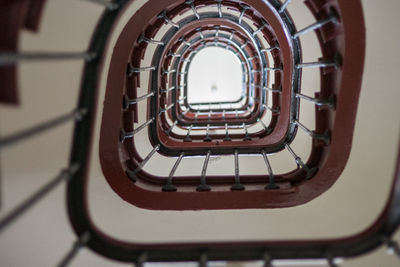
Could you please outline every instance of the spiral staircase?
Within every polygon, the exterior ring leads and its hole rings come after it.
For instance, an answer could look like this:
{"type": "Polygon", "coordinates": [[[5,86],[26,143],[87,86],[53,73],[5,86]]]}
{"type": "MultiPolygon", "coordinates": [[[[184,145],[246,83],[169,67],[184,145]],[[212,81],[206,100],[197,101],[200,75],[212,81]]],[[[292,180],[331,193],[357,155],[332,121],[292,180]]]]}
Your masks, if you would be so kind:
{"type": "MultiPolygon", "coordinates": [[[[41,228],[44,235],[51,234],[52,215],[45,211],[37,213],[47,224],[38,228],[30,226],[28,215],[48,197],[65,194],[69,222],[76,237],[71,249],[59,257],[58,266],[77,265],[78,252],[85,248],[107,259],[101,265],[110,260],[142,266],[154,262],[189,262],[201,266],[218,266],[218,262],[250,261],[267,266],[290,264],[320,264],[330,266],[347,266],[347,259],[366,254],[383,245],[400,257],[399,246],[393,237],[399,224],[400,179],[397,160],[399,125],[395,88],[373,94],[368,91],[363,99],[363,91],[373,65],[370,58],[361,1],[329,0],[284,1],[272,0],[184,0],[114,1],[91,0],[68,3],[58,1],[2,0],[0,4],[2,34],[0,38],[0,101],[4,116],[0,115],[0,145],[2,172],[0,234],[5,236],[4,246],[19,238],[29,240],[29,233],[41,228]],[[194,97],[193,75],[198,78],[196,86],[209,79],[207,72],[211,65],[200,65],[204,70],[193,74],[194,64],[210,49],[227,52],[241,71],[239,97],[224,95],[216,101],[211,93],[202,99],[194,97]],[[59,27],[45,21],[73,20],[71,14],[82,17],[76,30],[77,46],[72,39],[63,38],[63,22],[59,21],[59,27]],[[52,179],[46,181],[36,177],[59,168],[62,151],[69,151],[68,166],[52,179]],[[22,220],[23,230],[6,237],[22,220]],[[61,49],[50,47],[58,38],[61,49]],[[365,220],[361,223],[355,219],[358,215],[365,220]],[[59,189],[64,183],[65,193],[59,189]]],[[[383,89],[389,86],[374,74],[383,89]]],[[[14,262],[3,255],[5,265],[14,262]]],[[[23,260],[26,251],[22,249],[18,253],[23,260]]],[[[395,59],[391,64],[387,69],[395,69],[395,59]]]]}

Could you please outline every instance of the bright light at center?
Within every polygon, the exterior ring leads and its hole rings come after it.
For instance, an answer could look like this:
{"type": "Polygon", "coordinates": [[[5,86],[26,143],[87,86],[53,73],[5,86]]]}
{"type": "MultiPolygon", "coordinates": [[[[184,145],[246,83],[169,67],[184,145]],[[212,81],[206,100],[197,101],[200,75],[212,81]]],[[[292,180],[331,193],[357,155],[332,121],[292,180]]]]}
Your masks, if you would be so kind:
{"type": "Polygon", "coordinates": [[[198,52],[192,59],[188,72],[187,90],[188,102],[191,103],[229,102],[235,102],[241,98],[243,90],[243,73],[240,61],[232,52],[226,49],[217,47],[207,47],[198,52]]]}

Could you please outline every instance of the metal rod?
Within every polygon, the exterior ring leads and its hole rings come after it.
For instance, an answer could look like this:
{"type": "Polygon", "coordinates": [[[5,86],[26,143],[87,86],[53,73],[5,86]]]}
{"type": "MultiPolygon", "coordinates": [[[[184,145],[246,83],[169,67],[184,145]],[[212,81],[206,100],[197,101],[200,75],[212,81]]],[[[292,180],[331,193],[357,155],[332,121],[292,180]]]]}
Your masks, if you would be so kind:
{"type": "Polygon", "coordinates": [[[154,121],[154,117],[153,117],[141,125],[137,128],[130,132],[124,132],[126,131],[122,128],[120,131],[120,142],[122,142],[126,139],[131,138],[136,134],[146,127],[147,126],[154,121]]]}
{"type": "Polygon", "coordinates": [[[269,134],[271,131],[272,130],[268,128],[263,121],[259,118],[258,117],[257,122],[260,122],[262,125],[267,134],[269,134]]]}
{"type": "Polygon", "coordinates": [[[178,121],[176,119],[173,124],[165,133],[169,136],[170,133],[176,125],[178,121]]]}
{"type": "Polygon", "coordinates": [[[145,71],[152,71],[156,69],[156,67],[154,66],[142,67],[138,67],[140,68],[133,67],[131,63],[129,63],[128,66],[128,76],[132,76],[135,73],[139,73],[145,71]]]}
{"type": "Polygon", "coordinates": [[[72,164],[67,168],[61,171],[60,174],[55,177],[41,188],[19,204],[19,205],[6,215],[0,220],[0,233],[4,230],[6,226],[7,226],[18,218],[25,212],[55,188],[62,181],[70,179],[79,169],[81,165],[77,164],[72,164]]]}
{"type": "Polygon", "coordinates": [[[146,252],[144,250],[139,256],[137,260],[136,261],[135,267],[144,267],[148,257],[146,252]]]}
{"type": "Polygon", "coordinates": [[[200,258],[198,263],[198,267],[207,267],[208,265],[208,256],[206,252],[202,252],[204,253],[201,253],[200,258]]]}
{"type": "Polygon", "coordinates": [[[177,72],[176,71],[176,69],[172,69],[174,70],[164,70],[162,71],[162,75],[166,75],[169,74],[177,72]]]}
{"type": "Polygon", "coordinates": [[[265,186],[265,189],[279,189],[279,186],[275,184],[275,179],[273,173],[272,168],[269,161],[266,153],[265,150],[262,150],[261,152],[265,163],[267,167],[269,178],[269,184],[265,186]]]}
{"type": "Polygon", "coordinates": [[[212,140],[212,139],[209,135],[209,130],[210,124],[207,124],[206,133],[206,135],[204,139],[202,139],[206,142],[211,142],[212,140]]]}
{"type": "MultiPolygon", "coordinates": [[[[226,141],[231,141],[232,140],[229,136],[228,128],[228,124],[226,122],[225,124],[225,136],[223,140],[226,141]]],[[[225,113],[225,110],[224,111],[225,113]]]]}
{"type": "Polygon", "coordinates": [[[26,139],[34,136],[63,124],[71,120],[79,121],[87,114],[87,110],[83,108],[60,116],[43,123],[10,135],[0,138],[0,150],[10,146],[26,139]]]}
{"type": "MultiPolygon", "coordinates": [[[[264,70],[273,71],[281,71],[284,70],[280,67],[265,67],[264,70]]],[[[296,66],[302,65],[300,64],[296,66]]]]}
{"type": "Polygon", "coordinates": [[[0,66],[4,66],[13,65],[17,63],[22,61],[26,62],[37,61],[49,61],[83,59],[87,61],[93,60],[96,56],[96,54],[88,52],[20,52],[4,51],[0,51],[0,66]]]}
{"type": "Polygon", "coordinates": [[[169,192],[175,191],[177,190],[176,186],[172,184],[173,177],[181,161],[185,155],[185,153],[183,152],[181,152],[180,156],[179,156],[174,165],[167,179],[167,184],[166,184],[162,187],[162,191],[169,192]]]}
{"type": "Polygon", "coordinates": [[[108,10],[114,10],[118,8],[119,6],[118,4],[112,1],[104,0],[85,0],[87,1],[98,4],[105,6],[108,10]]]}
{"type": "Polygon", "coordinates": [[[268,91],[275,93],[281,93],[282,91],[280,87],[279,89],[275,88],[264,87],[265,90],[268,91]]]}
{"type": "Polygon", "coordinates": [[[160,149],[160,144],[158,144],[158,145],[154,147],[150,153],[145,157],[142,162],[138,163],[137,167],[133,171],[128,169],[126,172],[129,178],[133,180],[134,181],[136,181],[136,174],[143,169],[143,168],[154,154],[160,149]]]}
{"type": "Polygon", "coordinates": [[[166,112],[172,108],[175,104],[176,103],[173,103],[168,106],[169,107],[163,108],[161,109],[159,115],[161,115],[161,114],[166,112]]]}
{"type": "Polygon", "coordinates": [[[245,131],[245,136],[243,140],[248,141],[252,140],[252,139],[249,135],[247,127],[245,123],[242,124],[245,131]]]}
{"type": "Polygon", "coordinates": [[[203,166],[200,181],[201,182],[200,184],[197,188],[196,190],[199,191],[209,191],[212,189],[206,183],[206,173],[209,160],[211,153],[211,152],[212,151],[208,150],[203,166]]]}
{"type": "Polygon", "coordinates": [[[333,95],[327,99],[320,99],[314,98],[298,93],[296,93],[296,97],[299,98],[301,98],[311,102],[318,106],[327,106],[334,109],[335,108],[335,104],[336,100],[334,95],[333,95]]]}
{"type": "Polygon", "coordinates": [[[82,247],[86,246],[90,239],[90,232],[86,232],[82,235],[81,235],[77,241],[75,241],[71,249],[70,250],[63,258],[57,266],[58,267],[64,267],[68,266],[71,261],[77,254],[82,247]]]}
{"type": "Polygon", "coordinates": [[[265,23],[267,22],[263,23],[264,24],[260,26],[257,30],[252,33],[253,37],[254,36],[260,32],[261,31],[263,31],[261,30],[269,24],[265,23]]]}
{"type": "Polygon", "coordinates": [[[191,8],[194,14],[199,21],[200,17],[200,16],[198,12],[197,11],[196,7],[194,5],[194,0],[189,0],[185,2],[186,4],[190,5],[191,8]]]}
{"type": "Polygon", "coordinates": [[[268,48],[264,48],[259,51],[262,52],[269,52],[275,49],[279,49],[278,50],[280,49],[279,46],[275,46],[268,48]]]}
{"type": "Polygon", "coordinates": [[[295,124],[299,126],[299,128],[300,128],[313,138],[315,139],[324,141],[325,144],[328,145],[330,144],[330,137],[329,132],[327,132],[324,134],[319,134],[313,131],[312,131],[306,127],[301,123],[297,120],[294,120],[295,124]]]}
{"type": "Polygon", "coordinates": [[[147,94],[134,99],[130,99],[127,95],[125,95],[124,100],[124,109],[126,109],[131,105],[136,104],[141,101],[143,100],[151,97],[154,96],[154,92],[151,92],[147,94]]]}
{"type": "Polygon", "coordinates": [[[337,68],[339,67],[337,62],[333,61],[321,61],[317,62],[301,63],[296,65],[296,68],[300,69],[301,68],[320,68],[333,67],[337,68]]]}
{"type": "Polygon", "coordinates": [[[165,9],[159,16],[159,18],[163,18],[166,23],[169,24],[174,27],[178,29],[180,28],[179,24],[178,24],[174,22],[170,19],[169,18],[166,13],[168,12],[165,9]]]}
{"type": "Polygon", "coordinates": [[[238,21],[239,24],[241,24],[245,13],[250,7],[244,4],[240,4],[241,7],[243,8],[240,14],[238,21]]]}
{"type": "Polygon", "coordinates": [[[279,107],[275,108],[272,108],[265,104],[263,104],[264,107],[269,110],[273,113],[275,113],[280,114],[280,110],[279,107]]]}
{"type": "Polygon", "coordinates": [[[306,179],[310,179],[317,171],[319,169],[315,167],[310,169],[302,160],[292,149],[288,144],[285,144],[285,147],[294,158],[298,166],[300,166],[305,172],[306,170],[306,179]]]}
{"type": "Polygon", "coordinates": [[[191,142],[192,140],[190,136],[190,135],[193,125],[189,125],[191,126],[188,128],[188,131],[186,137],[184,139],[185,142],[191,142]]]}
{"type": "Polygon", "coordinates": [[[318,21],[308,26],[294,34],[292,37],[294,39],[298,38],[299,36],[311,31],[315,30],[320,28],[326,24],[331,22],[336,23],[338,22],[336,15],[332,13],[330,13],[328,17],[320,21],[318,21]]]}
{"type": "Polygon", "coordinates": [[[234,154],[235,172],[234,183],[231,187],[231,190],[243,190],[246,188],[241,184],[240,183],[239,164],[238,154],[238,150],[236,150],[235,149],[234,154]]]}
{"type": "Polygon", "coordinates": [[[292,0],[286,0],[281,6],[279,9],[279,13],[282,13],[287,7],[292,0]]]}
{"type": "Polygon", "coordinates": [[[222,0],[216,0],[217,2],[218,10],[219,18],[222,18],[222,9],[221,4],[222,0]]]}
{"type": "Polygon", "coordinates": [[[396,254],[400,259],[400,249],[399,244],[395,241],[388,238],[386,238],[386,241],[385,241],[388,248],[388,252],[392,254],[392,253],[396,254]]]}
{"type": "Polygon", "coordinates": [[[173,86],[167,89],[161,89],[161,93],[167,93],[175,89],[175,86],[173,86]]]}
{"type": "Polygon", "coordinates": [[[144,42],[145,42],[149,44],[155,44],[159,45],[164,46],[164,42],[157,40],[153,40],[155,39],[145,37],[145,35],[146,34],[142,33],[139,39],[139,43],[144,42]]]}

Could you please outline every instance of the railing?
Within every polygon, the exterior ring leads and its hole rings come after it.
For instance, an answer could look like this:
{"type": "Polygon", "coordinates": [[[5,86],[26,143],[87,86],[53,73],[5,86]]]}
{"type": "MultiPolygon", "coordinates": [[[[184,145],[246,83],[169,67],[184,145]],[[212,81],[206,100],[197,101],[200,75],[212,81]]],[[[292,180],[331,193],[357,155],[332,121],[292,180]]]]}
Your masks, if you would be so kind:
{"type": "MultiPolygon", "coordinates": [[[[262,6],[260,1],[251,1],[247,4],[231,1],[200,0],[174,3],[157,2],[156,7],[148,4],[142,8],[149,20],[133,17],[131,22],[136,28],[123,31],[116,47],[125,46],[126,33],[139,36],[128,49],[115,49],[111,64],[121,64],[120,55],[126,55],[129,62],[121,75],[121,68],[110,68],[109,83],[113,83],[123,76],[120,88],[108,87],[103,115],[103,129],[110,134],[101,137],[100,151],[113,152],[114,158],[100,156],[106,178],[110,184],[118,180],[125,191],[114,190],[128,201],[138,206],[161,209],[213,209],[232,208],[231,200],[234,196],[238,208],[260,207],[259,200],[246,201],[249,197],[263,195],[262,202],[264,207],[282,207],[302,204],[289,199],[288,192],[294,188],[300,191],[307,186],[319,191],[302,200],[308,201],[327,189],[338,178],[347,160],[355,118],[352,112],[357,107],[348,108],[348,104],[358,97],[363,63],[363,47],[355,55],[350,45],[358,42],[364,34],[362,25],[358,28],[348,27],[354,20],[363,21],[360,3],[353,3],[352,18],[344,11],[347,7],[344,1],[305,1],[318,21],[299,31],[287,11],[290,0],[283,2],[272,0],[262,6]],[[243,97],[237,101],[229,102],[191,103],[187,101],[187,75],[191,61],[198,51],[209,46],[222,47],[231,51],[238,57],[243,67],[243,97]],[[324,58],[313,62],[302,62],[301,35],[316,31],[324,58]],[[301,93],[301,76],[303,68],[319,68],[321,77],[321,88],[314,98],[301,93]],[[217,155],[233,155],[233,175],[219,176],[207,176],[207,168],[211,157],[217,155]],[[264,175],[240,175],[240,154],[260,155],[268,172],[264,175]],[[177,158],[169,173],[162,177],[151,174],[144,168],[156,153],[177,158]],[[289,151],[298,168],[288,173],[275,174],[269,159],[271,154],[289,151]],[[313,139],[311,156],[306,162],[290,146],[299,128],[313,139]],[[174,176],[183,159],[193,156],[205,157],[200,174],[188,177],[174,176]],[[299,109],[300,100],[315,103],[316,130],[309,129],[301,120],[299,109]],[[149,137],[153,146],[145,158],[141,158],[135,146],[135,134],[149,130],[149,137]],[[141,195],[158,194],[157,205],[129,199],[131,193],[141,195]],[[141,61],[150,45],[156,47],[151,56],[153,65],[142,66],[141,61]],[[149,112],[141,123],[139,102],[147,102],[149,112]],[[351,64],[354,68],[345,70],[351,74],[351,79],[342,77],[342,67],[351,64]],[[315,185],[323,175],[327,184],[319,188],[315,185]],[[110,162],[121,166],[117,172],[107,167],[110,162]],[[142,73],[149,72],[151,78],[146,85],[142,73]],[[208,204],[199,207],[199,199],[209,199],[208,204]],[[155,38],[161,28],[166,32],[159,40],[155,38]],[[121,160],[119,151],[129,156],[126,162],[121,160]],[[214,11],[200,12],[202,7],[214,8],[214,11]],[[134,20],[142,20],[143,32],[134,20]],[[338,137],[338,131],[348,133],[347,137],[338,137]],[[138,96],[139,87],[149,91],[138,96]],[[328,175],[326,169],[333,169],[337,171],[328,175]],[[141,188],[141,183],[146,183],[147,192],[141,188]],[[344,34],[348,39],[342,47],[344,34]],[[268,23],[263,14],[268,14],[268,23]],[[289,184],[289,189],[280,186],[289,184]]],[[[145,262],[174,261],[197,261],[201,267],[213,260],[261,260],[269,267],[277,259],[323,259],[321,263],[336,267],[335,258],[350,257],[368,252],[384,243],[400,257],[399,244],[390,238],[400,223],[400,161],[398,165],[387,206],[375,223],[362,234],[341,239],[304,241],[167,244],[148,245],[122,242],[107,236],[94,227],[86,206],[86,182],[100,65],[113,24],[129,1],[123,0],[112,2],[97,0],[90,0],[106,7],[94,33],[88,52],[76,53],[42,53],[1,51],[0,58],[0,70],[7,74],[19,61],[85,59],[79,104],[72,112],[0,139],[1,150],[70,121],[76,121],[69,166],[0,220],[0,231],[3,231],[63,181],[68,183],[67,206],[71,222],[78,239],[57,266],[67,266],[82,247],[88,247],[94,251],[112,259],[135,263],[141,267],[145,262]]],[[[7,95],[16,95],[17,86],[8,87],[7,95]]]]}

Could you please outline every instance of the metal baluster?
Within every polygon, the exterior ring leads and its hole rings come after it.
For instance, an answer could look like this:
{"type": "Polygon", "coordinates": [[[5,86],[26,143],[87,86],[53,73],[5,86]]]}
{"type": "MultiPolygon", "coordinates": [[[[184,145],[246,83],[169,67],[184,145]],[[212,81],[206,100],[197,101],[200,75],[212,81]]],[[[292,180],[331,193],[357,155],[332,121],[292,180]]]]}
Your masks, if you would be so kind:
{"type": "Polygon", "coordinates": [[[134,171],[128,169],[127,168],[126,173],[131,180],[135,182],[137,177],[136,176],[137,173],[140,172],[153,155],[160,149],[160,144],[159,144],[152,149],[152,150],[145,158],[142,162],[138,163],[138,165],[134,171]]]}
{"type": "Polygon", "coordinates": [[[190,126],[187,133],[186,137],[184,139],[185,142],[191,142],[192,140],[190,136],[190,135],[193,125],[190,125],[190,126]]]}
{"type": "Polygon", "coordinates": [[[285,144],[285,147],[290,153],[294,158],[298,166],[300,166],[306,173],[306,179],[309,179],[313,177],[314,175],[318,170],[318,168],[316,167],[311,168],[311,169],[304,163],[300,157],[295,154],[295,153],[288,144],[285,144]]]}
{"type": "Polygon", "coordinates": [[[257,35],[258,33],[262,31],[262,29],[266,27],[267,25],[268,27],[268,22],[267,24],[264,20],[263,26],[262,24],[257,30],[252,33],[253,36],[257,35]]]}
{"type": "Polygon", "coordinates": [[[208,113],[208,121],[212,120],[211,119],[211,115],[213,111],[210,109],[208,113]]]}
{"type": "Polygon", "coordinates": [[[239,5],[243,8],[240,14],[238,21],[239,24],[241,24],[245,13],[250,7],[248,5],[240,3],[242,4],[239,5]]]}
{"type": "Polygon", "coordinates": [[[161,89],[161,93],[167,93],[175,89],[175,86],[173,86],[167,89],[161,89]]]}
{"type": "Polygon", "coordinates": [[[226,111],[227,110],[223,109],[222,116],[223,121],[225,119],[225,115],[226,111]]]}
{"type": "Polygon", "coordinates": [[[174,22],[170,19],[169,18],[167,15],[167,11],[164,10],[158,17],[161,18],[163,18],[166,23],[178,29],[180,28],[179,24],[178,24],[174,22]]]}
{"type": "Polygon", "coordinates": [[[330,134],[328,130],[326,130],[324,134],[319,134],[315,132],[310,130],[297,120],[296,120],[293,122],[297,125],[309,135],[313,138],[318,140],[322,140],[326,145],[329,145],[330,143],[330,134]]]}
{"type": "Polygon", "coordinates": [[[229,124],[225,123],[225,136],[223,140],[226,141],[231,141],[232,140],[229,135],[228,129],[228,125],[229,124]]]}
{"type": "Polygon", "coordinates": [[[164,70],[162,71],[162,75],[167,75],[173,73],[177,72],[176,71],[176,69],[172,69],[174,70],[164,70]]]}
{"type": "Polygon", "coordinates": [[[273,50],[278,49],[279,50],[280,49],[278,45],[275,45],[275,46],[267,48],[264,48],[259,51],[262,52],[271,52],[273,50]]]}
{"type": "Polygon", "coordinates": [[[269,110],[273,113],[280,114],[280,108],[279,107],[275,108],[272,108],[268,106],[265,104],[263,104],[264,107],[269,110]]]}
{"type": "Polygon", "coordinates": [[[391,254],[396,254],[400,259],[400,248],[399,243],[393,240],[389,238],[391,237],[385,237],[384,243],[385,242],[388,248],[388,253],[391,254]]]}
{"type": "Polygon", "coordinates": [[[249,135],[247,127],[245,123],[242,124],[242,125],[245,131],[245,136],[243,140],[246,141],[251,141],[252,139],[249,135]]]}
{"type": "Polygon", "coordinates": [[[335,95],[331,95],[328,99],[320,99],[314,98],[298,93],[296,93],[296,97],[304,99],[313,103],[317,106],[327,106],[330,108],[335,109],[336,103],[336,99],[335,95]]]}
{"type": "Polygon", "coordinates": [[[298,38],[299,36],[311,31],[318,29],[331,22],[336,24],[338,21],[337,15],[333,13],[335,12],[330,12],[327,18],[324,19],[320,21],[315,22],[315,23],[310,25],[294,34],[292,37],[294,39],[298,38]]]}
{"type": "Polygon", "coordinates": [[[169,136],[171,132],[176,125],[178,121],[176,119],[173,124],[169,129],[164,132],[169,136]]]}
{"type": "Polygon", "coordinates": [[[243,51],[244,47],[246,47],[249,43],[249,42],[247,39],[246,42],[240,46],[240,50],[241,48],[243,51]]]}
{"type": "Polygon", "coordinates": [[[194,117],[195,121],[197,121],[200,111],[199,109],[195,114],[195,119],[194,117]]]}
{"type": "Polygon", "coordinates": [[[133,67],[131,63],[128,64],[127,73],[128,77],[132,76],[135,73],[139,73],[145,71],[152,71],[156,69],[156,67],[154,66],[142,67],[138,67],[140,68],[133,67]]]}
{"type": "Polygon", "coordinates": [[[166,184],[162,187],[162,191],[167,192],[173,192],[177,190],[176,186],[172,184],[172,180],[175,173],[181,161],[185,155],[184,151],[183,153],[182,151],[179,157],[175,163],[167,179],[167,184],[166,184]]]}
{"type": "Polygon", "coordinates": [[[174,105],[175,107],[175,103],[173,103],[168,106],[169,107],[163,108],[161,109],[159,115],[161,115],[161,114],[166,112],[172,108],[174,105]]]}
{"type": "Polygon", "coordinates": [[[0,221],[0,233],[12,222],[19,218],[20,216],[50,192],[61,182],[65,180],[69,180],[80,168],[80,164],[74,163],[67,168],[61,171],[60,174],[55,177],[37,191],[30,196],[19,204],[9,213],[3,217],[0,221]]]}
{"type": "Polygon", "coordinates": [[[0,51],[0,66],[7,66],[16,64],[20,62],[45,61],[73,60],[79,59],[83,59],[89,62],[95,58],[96,58],[96,54],[89,52],[22,52],[4,51],[0,51]]]}
{"type": "Polygon", "coordinates": [[[266,154],[265,150],[262,150],[261,152],[265,163],[267,167],[269,178],[269,184],[265,186],[265,189],[279,189],[279,187],[276,183],[275,185],[275,180],[271,165],[266,154]]]}
{"type": "Polygon", "coordinates": [[[86,232],[80,236],[78,240],[74,242],[73,246],[69,252],[65,255],[61,261],[57,266],[58,267],[66,267],[77,254],[81,248],[83,248],[89,242],[90,238],[90,232],[86,232]]]}
{"type": "Polygon", "coordinates": [[[204,34],[203,36],[202,29],[201,28],[197,28],[196,30],[199,34],[201,39],[204,39],[204,34]]]}
{"type": "Polygon", "coordinates": [[[148,257],[147,252],[143,251],[144,252],[141,252],[136,261],[135,266],[136,267],[144,267],[148,257]]]}
{"type": "Polygon", "coordinates": [[[181,57],[181,54],[174,53],[170,51],[167,55],[169,57],[181,57]]]}
{"type": "Polygon", "coordinates": [[[211,190],[210,186],[206,184],[206,173],[209,160],[211,153],[210,149],[207,153],[203,166],[200,181],[201,182],[200,184],[196,189],[196,190],[201,192],[202,191],[209,191],[211,190]]]}
{"type": "Polygon", "coordinates": [[[211,142],[212,140],[212,139],[209,135],[209,130],[210,124],[207,124],[206,133],[206,135],[203,140],[206,142],[211,142]]]}
{"type": "Polygon", "coordinates": [[[233,30],[230,35],[229,40],[232,40],[234,35],[235,35],[236,31],[234,30],[233,30]]]}
{"type": "Polygon", "coordinates": [[[141,101],[143,100],[151,97],[154,96],[154,92],[151,92],[147,94],[140,97],[134,99],[130,99],[127,95],[124,96],[123,103],[123,108],[125,109],[129,108],[130,105],[136,104],[141,101]]]}
{"type": "Polygon", "coordinates": [[[282,91],[282,90],[280,87],[279,89],[275,88],[264,87],[265,90],[268,91],[272,92],[273,93],[281,93],[282,91]]]}
{"type": "Polygon", "coordinates": [[[139,43],[144,42],[150,44],[155,44],[157,45],[164,46],[164,42],[157,40],[155,40],[151,38],[147,38],[143,32],[139,38],[139,42],[138,40],[139,43]]]}
{"type": "Polygon", "coordinates": [[[199,259],[198,266],[201,267],[207,267],[208,265],[208,256],[206,252],[202,252],[199,259]]]}
{"type": "Polygon", "coordinates": [[[235,183],[231,186],[231,190],[243,190],[246,188],[241,184],[240,183],[239,164],[238,155],[238,150],[235,150],[234,154],[235,172],[235,176],[234,181],[235,183]]]}
{"type": "Polygon", "coordinates": [[[279,9],[279,13],[282,13],[287,7],[292,0],[286,0],[281,6],[279,9]]]}
{"type": "Polygon", "coordinates": [[[113,11],[111,10],[115,10],[119,8],[119,5],[116,3],[112,1],[104,0],[85,0],[87,1],[98,4],[105,6],[108,10],[113,11]]]}
{"type": "Polygon", "coordinates": [[[296,65],[296,68],[300,69],[301,68],[322,68],[335,67],[336,69],[339,68],[340,65],[339,62],[335,61],[328,61],[320,60],[322,61],[315,62],[301,63],[296,65]]]}
{"type": "Polygon", "coordinates": [[[125,140],[126,139],[131,138],[136,134],[146,127],[147,126],[154,121],[154,117],[153,117],[141,125],[137,128],[130,132],[126,132],[123,128],[120,130],[120,142],[124,142],[125,140]]]}
{"type": "Polygon", "coordinates": [[[263,267],[273,267],[272,262],[272,260],[270,254],[268,252],[264,252],[263,259],[264,263],[263,267]]]}
{"type": "Polygon", "coordinates": [[[335,261],[334,257],[328,256],[327,258],[327,262],[329,266],[330,267],[338,267],[338,266],[335,262],[335,261]]]}
{"type": "Polygon", "coordinates": [[[10,135],[0,138],[0,151],[5,148],[12,145],[24,140],[25,139],[29,138],[51,129],[61,125],[71,120],[80,121],[87,114],[87,110],[84,108],[82,108],[60,116],[43,123],[10,135]]]}
{"type": "Polygon", "coordinates": [[[271,133],[272,131],[272,129],[269,129],[265,124],[259,117],[257,120],[257,122],[260,122],[266,132],[267,135],[271,133]]]}
{"type": "Polygon", "coordinates": [[[273,71],[283,71],[283,69],[280,65],[280,67],[265,67],[264,70],[273,71]]]}
{"type": "Polygon", "coordinates": [[[222,7],[221,6],[222,0],[216,0],[218,8],[219,19],[220,18],[222,18],[222,7]]]}
{"type": "Polygon", "coordinates": [[[197,11],[196,7],[194,5],[194,0],[189,0],[185,2],[186,4],[190,5],[191,8],[194,14],[199,21],[200,17],[200,16],[198,12],[197,11]]]}

